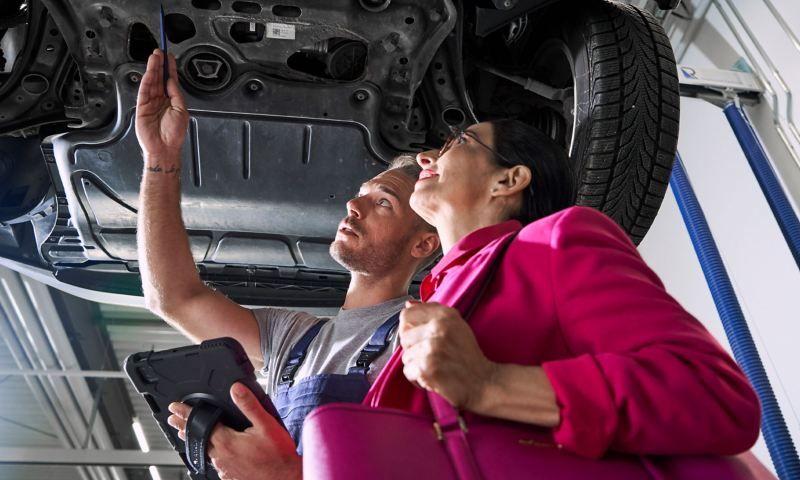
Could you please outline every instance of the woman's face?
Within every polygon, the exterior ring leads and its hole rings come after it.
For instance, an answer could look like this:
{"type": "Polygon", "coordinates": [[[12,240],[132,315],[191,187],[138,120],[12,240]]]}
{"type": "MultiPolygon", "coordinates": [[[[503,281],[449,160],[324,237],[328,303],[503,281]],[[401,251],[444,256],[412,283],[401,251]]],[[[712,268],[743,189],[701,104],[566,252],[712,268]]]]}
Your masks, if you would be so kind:
{"type": "Polygon", "coordinates": [[[431,150],[417,154],[417,161],[423,169],[410,200],[411,206],[420,216],[433,225],[437,227],[437,220],[444,215],[450,217],[469,214],[485,206],[490,201],[492,185],[503,170],[493,159],[494,143],[492,125],[488,123],[478,123],[465,130],[466,134],[452,142],[445,151],[431,150]]]}

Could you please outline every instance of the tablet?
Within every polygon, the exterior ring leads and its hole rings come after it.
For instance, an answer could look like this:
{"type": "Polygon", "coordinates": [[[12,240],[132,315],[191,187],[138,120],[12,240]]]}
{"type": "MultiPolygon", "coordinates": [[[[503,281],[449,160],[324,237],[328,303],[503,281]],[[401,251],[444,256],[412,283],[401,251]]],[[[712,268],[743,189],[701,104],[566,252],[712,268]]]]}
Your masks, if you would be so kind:
{"type": "MultiPolygon", "coordinates": [[[[205,464],[205,458],[188,458],[185,443],[178,436],[177,431],[166,422],[171,414],[167,408],[170,403],[178,401],[194,407],[200,403],[217,408],[220,422],[241,432],[252,425],[235,405],[230,397],[230,388],[236,382],[243,383],[254,393],[264,408],[282,425],[279,414],[262,388],[257,382],[253,367],[242,346],[232,338],[225,337],[206,341],[200,344],[156,352],[152,351],[135,353],[127,357],[124,363],[124,370],[138,392],[142,395],[152,411],[153,416],[172,447],[176,450],[194,478],[211,480],[219,478],[210,463],[205,464]],[[198,462],[204,468],[198,473],[198,462]]],[[[205,453],[205,445],[199,452],[205,453]]]]}

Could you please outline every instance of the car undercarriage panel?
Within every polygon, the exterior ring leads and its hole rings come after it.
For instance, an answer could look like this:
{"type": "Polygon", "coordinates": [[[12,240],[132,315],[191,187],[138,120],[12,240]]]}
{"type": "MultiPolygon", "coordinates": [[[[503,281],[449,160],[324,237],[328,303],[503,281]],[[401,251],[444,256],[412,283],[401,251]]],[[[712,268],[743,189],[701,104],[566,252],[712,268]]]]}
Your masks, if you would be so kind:
{"type": "MultiPolygon", "coordinates": [[[[182,211],[193,255],[202,279],[240,303],[330,306],[342,301],[349,275],[331,259],[327,249],[347,202],[361,183],[381,171],[396,154],[439,147],[451,127],[500,118],[515,118],[543,131],[565,146],[595,144],[595,135],[607,136],[609,146],[634,131],[638,147],[611,153],[576,148],[572,154],[580,170],[578,203],[608,212],[637,242],[644,235],[664,195],[666,163],[653,162],[673,158],[677,132],[677,83],[661,28],[643,12],[616,2],[585,2],[575,11],[573,2],[550,0],[455,2],[448,0],[305,0],[288,4],[268,4],[260,1],[166,0],[164,29],[192,118],[182,153],[182,211]],[[614,101],[593,77],[575,72],[596,49],[614,58],[593,63],[591,76],[637,86],[618,90],[633,106],[609,126],[605,103],[614,101]],[[614,19],[615,38],[597,32],[595,25],[614,19]],[[638,112],[672,112],[663,122],[638,112]],[[652,140],[653,130],[668,137],[665,142],[652,140]],[[575,87],[583,80],[601,90],[575,87]],[[618,47],[631,41],[638,49],[618,47]],[[649,95],[656,85],[662,94],[649,95]]],[[[133,126],[137,93],[149,55],[158,47],[160,4],[122,0],[18,0],[24,14],[0,19],[0,179],[8,180],[0,221],[0,257],[51,271],[63,282],[95,290],[140,295],[136,230],[143,162],[133,126]]]]}
{"type": "MultiPolygon", "coordinates": [[[[348,273],[329,256],[328,248],[346,205],[361,183],[382,171],[397,152],[416,150],[431,136],[414,97],[432,60],[455,25],[455,10],[450,0],[394,1],[388,10],[373,1],[308,1],[298,6],[197,0],[164,2],[166,34],[178,64],[179,82],[192,118],[182,152],[182,213],[195,262],[204,280],[241,303],[335,305],[344,296],[348,273]]],[[[63,126],[40,131],[11,110],[0,112],[0,133],[27,136],[57,131],[42,142],[42,153],[52,181],[52,192],[28,227],[16,228],[35,240],[39,254],[60,280],[83,288],[139,295],[136,228],[143,160],[133,127],[137,92],[149,54],[156,48],[159,31],[158,3],[149,11],[143,3],[118,0],[98,2],[40,0],[31,4],[29,28],[8,35],[21,47],[19,58],[42,71],[19,70],[15,75],[38,75],[49,79],[51,88],[39,96],[57,99],[47,105],[63,126]]],[[[35,109],[43,101],[28,91],[19,105],[35,109]]],[[[6,95],[16,95],[20,88],[8,82],[6,95]]],[[[457,99],[444,107],[464,109],[457,99]]],[[[7,245],[21,242],[16,233],[7,245]]]]}
{"type": "MultiPolygon", "coordinates": [[[[166,33],[170,50],[176,57],[183,88],[206,98],[213,98],[244,86],[256,94],[273,81],[295,85],[327,85],[336,88],[326,102],[314,103],[292,88],[290,98],[262,95],[260,102],[290,101],[293,108],[298,103],[314,106],[308,112],[311,118],[348,120],[365,100],[371,100],[371,116],[384,147],[404,152],[425,141],[426,132],[410,128],[410,118],[415,94],[435,53],[455,24],[455,10],[450,0],[394,1],[390,9],[370,11],[357,2],[345,0],[303,2],[299,7],[276,5],[268,7],[256,2],[240,2],[164,1],[166,33]],[[242,78],[260,75],[264,82],[246,83],[242,78]],[[328,111],[323,106],[332,104],[341,107],[339,112],[328,111]]],[[[82,81],[84,102],[81,107],[68,109],[67,116],[74,118],[85,128],[102,127],[114,109],[116,79],[119,68],[131,62],[144,62],[157,45],[155,39],[159,31],[158,5],[148,12],[141,3],[118,0],[95,2],[43,0],[76,62],[82,81]]],[[[291,115],[299,116],[297,109],[291,108],[291,115]]]]}
{"type": "MultiPolygon", "coordinates": [[[[282,120],[271,118],[193,112],[187,139],[183,147],[182,208],[184,223],[192,238],[196,260],[253,265],[262,263],[280,265],[306,264],[303,253],[295,246],[293,255],[288,238],[309,241],[330,239],[345,211],[341,204],[354,195],[361,183],[386,168],[374,160],[367,147],[365,131],[356,124],[343,122],[320,123],[282,120]]],[[[69,201],[71,218],[84,244],[99,247],[86,254],[89,260],[136,260],[135,236],[136,216],[143,163],[134,130],[129,124],[117,138],[100,135],[91,140],[85,133],[64,135],[54,140],[58,170],[69,201]]],[[[319,261],[312,261],[313,266],[321,266],[319,261]]]]}
{"type": "MultiPolygon", "coordinates": [[[[347,121],[321,120],[273,115],[277,102],[256,101],[250,88],[232,88],[226,98],[209,100],[187,95],[192,118],[182,152],[182,211],[195,261],[212,272],[216,269],[274,267],[273,273],[294,278],[297,270],[343,272],[327,253],[328,245],[340,219],[345,215],[344,203],[356,193],[360,184],[386,168],[378,160],[369,133],[369,102],[365,105],[363,117],[347,121]],[[230,105],[235,111],[211,111],[213,105],[230,105]],[[243,101],[250,103],[249,114],[240,114],[243,101]]],[[[136,217],[143,162],[133,126],[134,111],[129,108],[115,128],[105,131],[67,133],[51,138],[54,173],[58,178],[65,200],[58,207],[67,211],[71,234],[70,239],[57,227],[48,238],[40,238],[42,254],[51,264],[72,269],[86,263],[121,261],[133,272],[136,267],[136,217]]],[[[141,64],[120,70],[120,105],[129,104],[136,93],[136,85],[126,80],[140,72],[141,64]]],[[[332,92],[324,86],[308,85],[308,108],[318,108],[332,92]]],[[[264,89],[254,94],[284,98],[275,86],[264,82],[264,89]]],[[[242,78],[242,85],[258,79],[242,78]]]]}

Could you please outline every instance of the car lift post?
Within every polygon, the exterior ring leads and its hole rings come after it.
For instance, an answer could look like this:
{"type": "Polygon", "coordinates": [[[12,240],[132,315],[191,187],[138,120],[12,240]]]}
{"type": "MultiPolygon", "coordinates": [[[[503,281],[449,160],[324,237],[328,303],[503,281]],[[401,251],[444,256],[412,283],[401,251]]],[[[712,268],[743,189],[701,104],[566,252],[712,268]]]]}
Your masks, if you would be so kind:
{"type": "MultiPolygon", "coordinates": [[[[762,409],[761,428],[774,466],[780,480],[800,478],[800,460],[738,300],[705,216],[685,171],[680,155],[676,155],[670,183],[731,347],[734,357],[756,390],[762,409]]],[[[682,96],[702,98],[722,107],[777,220],[795,259],[800,267],[800,222],[777,178],[762,147],[740,105],[742,99],[757,101],[763,89],[754,75],[746,73],[696,69],[678,65],[682,96]]]]}

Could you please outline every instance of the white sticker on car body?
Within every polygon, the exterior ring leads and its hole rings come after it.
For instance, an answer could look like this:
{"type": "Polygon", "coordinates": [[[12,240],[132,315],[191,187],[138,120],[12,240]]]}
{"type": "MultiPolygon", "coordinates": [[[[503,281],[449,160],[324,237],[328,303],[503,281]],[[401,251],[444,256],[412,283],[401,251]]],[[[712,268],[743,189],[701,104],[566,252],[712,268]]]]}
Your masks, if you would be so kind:
{"type": "Polygon", "coordinates": [[[267,38],[280,39],[291,40],[295,40],[295,26],[290,24],[274,23],[267,23],[266,30],[267,38]]]}

